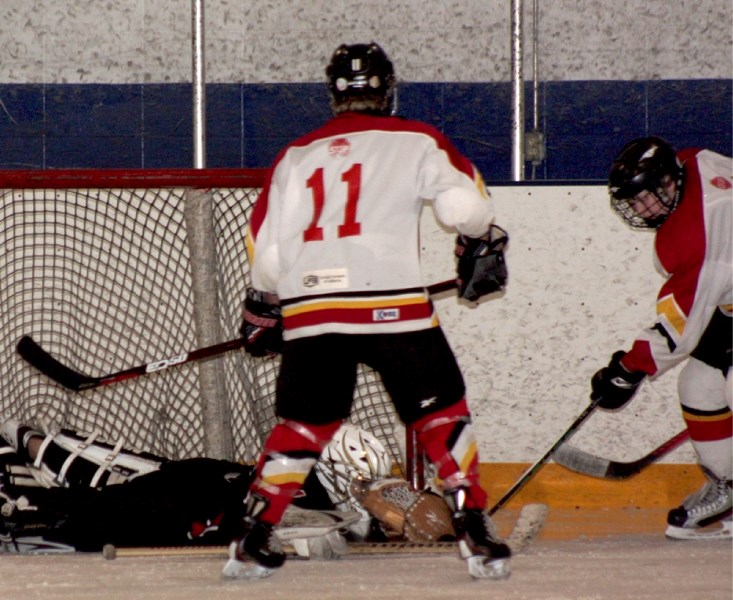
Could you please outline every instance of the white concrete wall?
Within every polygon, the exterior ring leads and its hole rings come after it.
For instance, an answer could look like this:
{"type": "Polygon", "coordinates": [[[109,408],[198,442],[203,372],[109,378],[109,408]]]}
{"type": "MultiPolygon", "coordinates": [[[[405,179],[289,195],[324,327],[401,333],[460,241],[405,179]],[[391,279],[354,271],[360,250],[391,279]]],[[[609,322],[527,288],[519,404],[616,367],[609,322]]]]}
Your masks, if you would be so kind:
{"type": "MultiPolygon", "coordinates": [[[[560,437],[589,402],[590,378],[596,370],[606,365],[615,350],[628,350],[638,332],[654,323],[656,294],[663,281],[653,267],[653,233],[632,231],[610,210],[605,187],[546,187],[491,187],[499,223],[511,233],[507,256],[510,278],[505,295],[470,306],[450,296],[436,301],[440,317],[466,377],[469,402],[474,413],[483,461],[534,462],[560,437]]],[[[613,413],[597,410],[571,440],[585,450],[622,460],[636,459],[684,428],[677,399],[676,384],[678,368],[644,384],[635,398],[623,410],[613,413]]],[[[430,210],[424,215],[422,247],[427,282],[443,281],[453,276],[453,236],[439,228],[430,210]]],[[[667,457],[669,462],[695,462],[688,444],[667,457]]]]}
{"type": "MultiPolygon", "coordinates": [[[[207,81],[213,82],[279,82],[322,81],[325,62],[338,44],[375,40],[382,44],[394,60],[399,78],[409,82],[510,81],[510,0],[210,0],[205,0],[207,81]]],[[[0,83],[115,83],[182,82],[191,81],[191,0],[3,0],[0,6],[0,83]]],[[[730,78],[733,68],[731,32],[733,8],[730,0],[539,0],[539,80],[550,81],[621,79],[730,78]]],[[[531,77],[532,0],[524,0],[527,77],[531,77]]]]}

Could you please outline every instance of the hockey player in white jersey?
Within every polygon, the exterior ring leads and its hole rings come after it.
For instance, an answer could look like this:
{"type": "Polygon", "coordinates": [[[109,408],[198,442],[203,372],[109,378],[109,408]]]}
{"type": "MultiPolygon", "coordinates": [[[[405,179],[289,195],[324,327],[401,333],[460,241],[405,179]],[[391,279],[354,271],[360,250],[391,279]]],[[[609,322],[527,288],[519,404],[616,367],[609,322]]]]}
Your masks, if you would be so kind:
{"type": "Polygon", "coordinates": [[[609,181],[612,208],[634,229],[656,229],[655,250],[658,268],[666,279],[657,297],[657,319],[653,326],[641,332],[628,352],[617,351],[608,365],[592,377],[592,397],[601,399],[598,406],[612,410],[622,407],[631,399],[645,377],[657,377],[684,359],[688,360],[679,375],[678,388],[682,414],[707,481],[702,489],[668,514],[667,536],[673,538],[731,538],[731,484],[733,465],[731,399],[731,350],[733,302],[733,168],[731,159],[708,150],[688,149],[677,152],[665,141],[656,137],[635,139],[626,145],[612,165],[609,181]]]}
{"type": "Polygon", "coordinates": [[[478,457],[462,375],[441,329],[421,273],[418,235],[420,211],[429,200],[440,223],[457,231],[459,296],[471,300],[501,289],[507,277],[502,251],[508,235],[493,223],[492,209],[483,181],[474,166],[436,128],[392,115],[395,81],[392,63],[376,43],[340,46],[326,69],[334,117],[320,128],[288,145],[277,157],[250,218],[247,239],[253,289],[247,294],[243,331],[250,354],[283,350],[275,404],[280,420],[271,433],[257,467],[257,476],[247,496],[246,535],[232,543],[224,577],[251,578],[268,576],[284,563],[284,552],[273,545],[272,532],[331,437],[350,412],[358,363],[368,364],[378,372],[402,420],[415,428],[419,441],[444,483],[444,495],[452,510],[460,553],[473,577],[500,579],[509,577],[509,546],[492,536],[485,491],[479,486],[478,457]]]}

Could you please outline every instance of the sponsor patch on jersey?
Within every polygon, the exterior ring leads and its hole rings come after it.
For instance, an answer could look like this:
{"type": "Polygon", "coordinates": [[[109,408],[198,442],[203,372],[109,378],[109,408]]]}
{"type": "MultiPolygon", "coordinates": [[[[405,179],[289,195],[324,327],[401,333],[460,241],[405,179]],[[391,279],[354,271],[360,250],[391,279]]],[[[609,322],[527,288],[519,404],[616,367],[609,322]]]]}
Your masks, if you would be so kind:
{"type": "Polygon", "coordinates": [[[302,286],[308,290],[323,290],[346,289],[348,286],[348,271],[344,268],[326,269],[304,273],[302,277],[302,286]]]}
{"type": "Polygon", "coordinates": [[[345,138],[338,138],[331,141],[328,147],[328,151],[329,155],[334,157],[339,156],[343,157],[348,155],[350,150],[350,142],[345,138]]]}
{"type": "Polygon", "coordinates": [[[400,308],[387,308],[385,309],[374,309],[372,313],[373,321],[378,322],[399,320],[400,316],[400,308]]]}

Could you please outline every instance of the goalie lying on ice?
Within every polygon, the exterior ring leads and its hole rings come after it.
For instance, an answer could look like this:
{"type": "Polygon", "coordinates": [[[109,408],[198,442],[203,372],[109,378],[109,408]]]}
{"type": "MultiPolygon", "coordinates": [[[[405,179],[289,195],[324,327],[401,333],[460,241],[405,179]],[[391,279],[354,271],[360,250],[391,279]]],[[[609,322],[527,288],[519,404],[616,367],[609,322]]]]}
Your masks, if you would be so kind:
{"type": "MultiPolygon", "coordinates": [[[[11,553],[100,552],[106,543],[120,547],[151,546],[225,545],[239,534],[245,506],[241,502],[254,477],[254,466],[207,458],[173,460],[121,448],[122,444],[112,445],[66,430],[41,431],[10,419],[0,425],[0,550],[11,553]]],[[[376,437],[354,426],[344,425],[326,449],[299,497],[278,530],[278,537],[291,543],[298,555],[324,559],[335,557],[347,550],[347,541],[381,541],[403,535],[410,541],[430,541],[453,534],[449,514],[441,499],[427,492],[415,493],[406,481],[392,478],[388,454],[376,437]],[[384,496],[383,489],[392,489],[392,497],[402,498],[393,504],[373,503],[377,495],[384,496]]]]}

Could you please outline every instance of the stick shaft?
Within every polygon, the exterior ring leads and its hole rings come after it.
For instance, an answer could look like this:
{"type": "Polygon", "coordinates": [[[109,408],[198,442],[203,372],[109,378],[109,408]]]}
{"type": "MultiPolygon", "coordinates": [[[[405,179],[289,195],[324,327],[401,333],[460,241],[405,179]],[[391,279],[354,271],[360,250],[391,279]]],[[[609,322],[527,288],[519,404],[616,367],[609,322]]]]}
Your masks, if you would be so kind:
{"type": "Polygon", "coordinates": [[[547,461],[559,446],[572,436],[580,426],[593,412],[597,406],[600,398],[592,401],[587,408],[580,414],[570,426],[550,448],[546,451],[544,455],[533,464],[497,502],[489,511],[489,515],[493,515],[497,510],[503,506],[522,488],[527,484],[547,461]]]}
{"type": "Polygon", "coordinates": [[[23,336],[17,346],[18,353],[29,363],[37,369],[58,383],[71,390],[78,391],[104,386],[144,375],[205,358],[216,356],[235,349],[241,348],[244,344],[244,340],[239,338],[137,366],[99,377],[85,375],[63,364],[48,353],[34,340],[29,336],[23,336]]]}
{"type": "Polygon", "coordinates": [[[637,460],[630,463],[626,463],[610,461],[607,471],[607,477],[614,479],[621,479],[629,477],[638,473],[646,467],[655,462],[670,452],[684,443],[689,439],[689,432],[686,430],[680,432],[645,456],[637,460]]]}
{"type": "MultiPolygon", "coordinates": [[[[216,556],[225,557],[228,550],[226,546],[194,546],[148,547],[115,547],[108,545],[104,548],[103,555],[108,560],[113,560],[117,558],[166,557],[197,557],[216,556]]],[[[407,552],[414,553],[456,553],[455,542],[423,542],[396,541],[394,542],[365,542],[349,543],[349,554],[374,554],[407,552]]],[[[293,553],[292,549],[287,544],[283,549],[288,553],[293,553]]]]}

